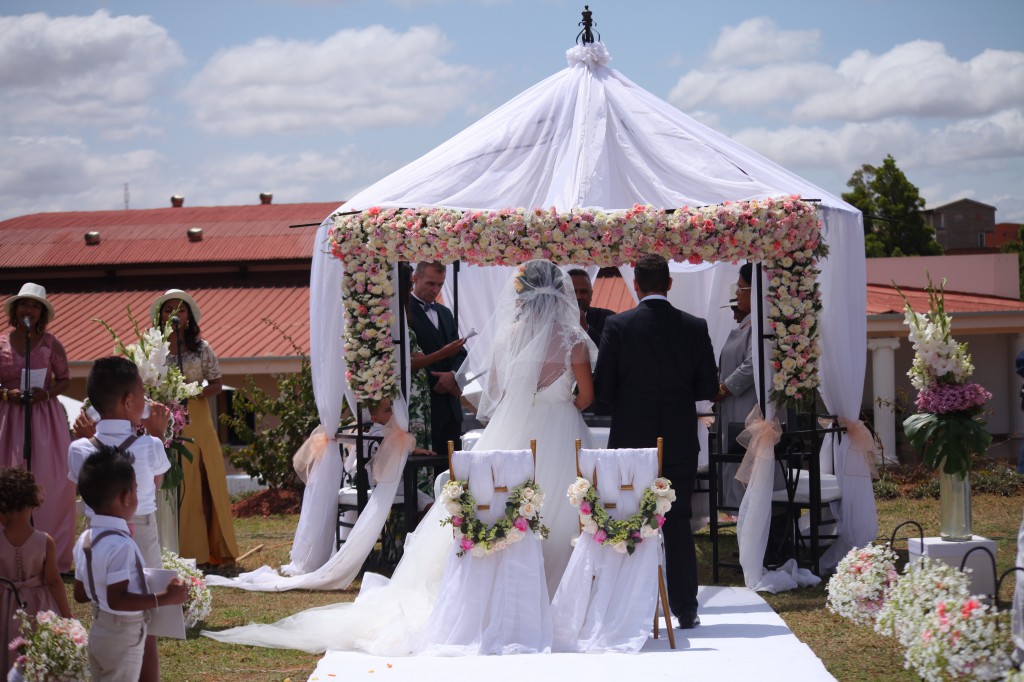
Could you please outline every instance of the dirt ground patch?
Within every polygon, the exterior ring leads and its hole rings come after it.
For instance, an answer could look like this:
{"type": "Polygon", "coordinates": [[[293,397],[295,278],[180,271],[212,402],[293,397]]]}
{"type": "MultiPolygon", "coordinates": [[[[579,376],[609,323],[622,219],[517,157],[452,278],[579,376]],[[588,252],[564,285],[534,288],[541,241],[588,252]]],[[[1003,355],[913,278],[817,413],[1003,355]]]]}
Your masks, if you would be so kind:
{"type": "Polygon", "coordinates": [[[255,516],[263,516],[283,514],[298,514],[301,508],[302,498],[301,492],[283,489],[276,489],[268,488],[248,496],[232,505],[232,515],[237,518],[245,518],[255,516]]]}

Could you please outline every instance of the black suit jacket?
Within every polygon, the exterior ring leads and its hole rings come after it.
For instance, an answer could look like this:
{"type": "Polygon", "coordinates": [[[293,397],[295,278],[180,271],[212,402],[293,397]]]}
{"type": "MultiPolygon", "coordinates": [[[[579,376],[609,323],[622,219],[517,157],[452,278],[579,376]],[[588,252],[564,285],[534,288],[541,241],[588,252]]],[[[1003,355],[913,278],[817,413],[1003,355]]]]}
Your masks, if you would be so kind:
{"type": "Polygon", "coordinates": [[[588,334],[597,346],[600,347],[601,339],[605,322],[607,318],[615,314],[613,310],[592,307],[587,310],[585,317],[588,327],[588,334]]]}
{"type": "Polygon", "coordinates": [[[599,406],[612,413],[608,448],[637,447],[654,447],[658,436],[664,437],[664,467],[666,475],[695,475],[699,448],[695,401],[713,399],[718,391],[717,369],[706,321],[680,311],[664,300],[646,300],[633,309],[610,317],[606,320],[595,373],[596,394],[599,406]]]}
{"type": "MultiPolygon", "coordinates": [[[[410,312],[409,325],[416,334],[417,340],[423,352],[429,354],[437,351],[445,345],[457,339],[456,326],[452,312],[444,306],[437,305],[438,327],[434,326],[418,301],[414,297],[409,304],[410,312]]],[[[431,424],[443,424],[451,419],[461,424],[463,416],[460,399],[449,394],[440,394],[431,390],[431,424]]],[[[423,370],[428,372],[429,382],[432,390],[437,380],[430,372],[458,371],[468,352],[463,347],[458,354],[429,365],[423,370]]]]}

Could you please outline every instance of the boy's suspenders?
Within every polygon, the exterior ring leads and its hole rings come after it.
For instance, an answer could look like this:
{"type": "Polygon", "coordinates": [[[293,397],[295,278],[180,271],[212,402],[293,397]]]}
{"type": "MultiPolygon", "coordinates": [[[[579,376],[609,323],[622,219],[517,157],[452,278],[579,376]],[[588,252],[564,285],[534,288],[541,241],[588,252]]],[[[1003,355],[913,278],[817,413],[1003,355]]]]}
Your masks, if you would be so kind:
{"type": "MultiPolygon", "coordinates": [[[[140,436],[134,434],[125,440],[119,445],[117,447],[127,452],[130,447],[140,436]]],[[[89,439],[90,443],[96,448],[97,452],[103,447],[103,444],[94,436],[89,439]]]]}
{"type": "MultiPolygon", "coordinates": [[[[130,536],[118,530],[109,529],[100,532],[96,537],[94,542],[92,536],[92,531],[90,530],[83,544],[83,550],[86,560],[87,575],[91,600],[98,606],[99,600],[96,590],[92,565],[92,547],[94,543],[98,543],[107,536],[115,535],[119,535],[130,540],[130,536]]],[[[142,594],[149,594],[148,588],[142,564],[137,551],[133,553],[135,560],[135,567],[137,576],[141,584],[142,594]]]]}

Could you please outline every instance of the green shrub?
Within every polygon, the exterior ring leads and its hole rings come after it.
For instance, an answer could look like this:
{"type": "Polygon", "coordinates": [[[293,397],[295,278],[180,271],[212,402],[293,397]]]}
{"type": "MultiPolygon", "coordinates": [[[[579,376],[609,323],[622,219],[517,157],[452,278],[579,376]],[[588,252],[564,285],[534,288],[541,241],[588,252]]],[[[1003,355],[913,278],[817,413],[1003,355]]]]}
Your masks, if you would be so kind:
{"type": "Polygon", "coordinates": [[[1011,497],[1019,494],[1024,484],[1024,477],[1013,469],[1001,464],[995,464],[987,468],[980,468],[971,472],[971,484],[972,492],[992,494],[1007,497],[1011,497]]]}
{"type": "Polygon", "coordinates": [[[876,499],[886,500],[899,498],[900,493],[898,484],[890,477],[886,473],[882,473],[879,479],[873,483],[874,494],[876,499]]]}
{"type": "Polygon", "coordinates": [[[921,482],[916,485],[909,490],[908,496],[913,499],[939,499],[939,482],[937,478],[932,478],[921,482]]]}

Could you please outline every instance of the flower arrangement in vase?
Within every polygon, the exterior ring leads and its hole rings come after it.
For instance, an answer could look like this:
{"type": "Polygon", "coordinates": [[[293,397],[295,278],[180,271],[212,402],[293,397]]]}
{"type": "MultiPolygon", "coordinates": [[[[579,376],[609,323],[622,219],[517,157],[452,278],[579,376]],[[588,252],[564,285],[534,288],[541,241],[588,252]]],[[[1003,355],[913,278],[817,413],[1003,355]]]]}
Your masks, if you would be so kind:
{"type": "Polygon", "coordinates": [[[985,427],[984,406],[993,395],[980,385],[969,381],[974,369],[966,343],[956,343],[951,334],[952,317],[945,312],[944,291],[945,279],[937,289],[929,278],[929,309],[926,314],[916,313],[901,291],[905,304],[905,321],[915,353],[913,364],[908,374],[917,393],[916,412],[904,421],[904,431],[913,447],[922,455],[925,465],[940,472],[941,536],[950,541],[970,540],[972,536],[969,475],[974,457],[985,452],[993,439],[985,427]]]}

